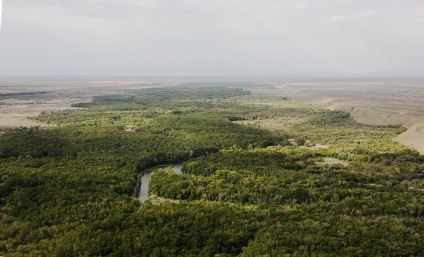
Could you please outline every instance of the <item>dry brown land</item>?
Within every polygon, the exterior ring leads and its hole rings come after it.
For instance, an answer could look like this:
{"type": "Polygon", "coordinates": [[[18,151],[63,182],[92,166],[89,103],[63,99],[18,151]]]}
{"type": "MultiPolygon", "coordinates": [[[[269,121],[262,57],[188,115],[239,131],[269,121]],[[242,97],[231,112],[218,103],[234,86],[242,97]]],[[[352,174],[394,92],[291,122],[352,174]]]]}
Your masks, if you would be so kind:
{"type": "Polygon", "coordinates": [[[73,109],[72,104],[84,102],[90,102],[94,96],[113,93],[118,90],[144,88],[162,85],[172,85],[180,82],[179,81],[170,79],[148,78],[139,79],[135,78],[128,78],[98,79],[50,78],[0,78],[0,129],[10,128],[14,128],[22,126],[46,126],[31,119],[44,111],[57,111],[67,109],[73,109]]]}
{"type": "Polygon", "coordinates": [[[361,123],[373,125],[399,125],[409,129],[394,140],[416,149],[422,154],[424,154],[424,78],[409,79],[403,78],[380,78],[344,79],[302,79],[287,81],[272,82],[272,88],[262,89],[256,91],[265,94],[269,94],[280,97],[288,97],[294,100],[305,101],[319,107],[342,110],[350,112],[355,119],[361,123]]]}

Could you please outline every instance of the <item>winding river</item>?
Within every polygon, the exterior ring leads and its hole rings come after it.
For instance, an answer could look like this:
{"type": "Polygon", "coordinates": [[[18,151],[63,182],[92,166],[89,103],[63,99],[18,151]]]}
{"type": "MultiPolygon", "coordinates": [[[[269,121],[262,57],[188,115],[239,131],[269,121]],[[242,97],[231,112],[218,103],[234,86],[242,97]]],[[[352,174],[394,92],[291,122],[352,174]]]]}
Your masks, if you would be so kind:
{"type": "MultiPolygon", "coordinates": [[[[143,202],[149,198],[149,186],[150,178],[155,172],[160,167],[150,170],[152,171],[147,172],[140,178],[141,182],[139,196],[138,198],[140,202],[143,202]]],[[[182,165],[175,165],[173,166],[163,167],[161,168],[165,168],[173,170],[175,174],[180,174],[182,173],[181,168],[182,170],[182,165]]]]}

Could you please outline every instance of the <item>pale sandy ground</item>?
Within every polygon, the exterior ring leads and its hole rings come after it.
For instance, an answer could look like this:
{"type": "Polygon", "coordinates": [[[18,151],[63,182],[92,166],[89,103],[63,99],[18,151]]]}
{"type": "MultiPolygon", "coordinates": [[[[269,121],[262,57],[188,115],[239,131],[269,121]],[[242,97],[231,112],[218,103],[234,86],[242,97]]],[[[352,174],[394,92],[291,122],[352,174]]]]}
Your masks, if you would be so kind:
{"type": "Polygon", "coordinates": [[[0,128],[13,128],[23,126],[29,127],[34,126],[43,126],[45,125],[30,119],[36,116],[40,113],[44,111],[56,111],[68,109],[76,109],[71,107],[72,104],[75,103],[91,101],[91,98],[78,97],[76,98],[56,98],[51,100],[49,99],[42,99],[40,96],[35,99],[29,100],[23,100],[15,98],[3,100],[0,100],[2,104],[0,106],[0,128]]]}
{"type": "Polygon", "coordinates": [[[160,85],[174,85],[182,82],[181,81],[169,78],[112,78],[98,79],[84,78],[80,79],[70,78],[42,78],[38,77],[34,78],[10,78],[0,77],[0,129],[13,128],[24,126],[28,127],[35,126],[47,126],[31,119],[44,111],[48,112],[69,109],[76,109],[71,107],[72,104],[84,102],[90,102],[94,96],[113,93],[125,89],[135,89],[152,87],[156,87],[160,85]],[[24,95],[18,95],[24,92],[24,95]]]}
{"type": "Polygon", "coordinates": [[[424,155],[424,78],[420,79],[356,79],[300,80],[272,82],[273,88],[259,90],[262,93],[282,97],[288,97],[294,100],[305,101],[319,107],[342,110],[350,112],[355,119],[361,123],[373,125],[400,125],[408,129],[406,132],[398,136],[395,140],[403,144],[414,148],[424,155]]]}

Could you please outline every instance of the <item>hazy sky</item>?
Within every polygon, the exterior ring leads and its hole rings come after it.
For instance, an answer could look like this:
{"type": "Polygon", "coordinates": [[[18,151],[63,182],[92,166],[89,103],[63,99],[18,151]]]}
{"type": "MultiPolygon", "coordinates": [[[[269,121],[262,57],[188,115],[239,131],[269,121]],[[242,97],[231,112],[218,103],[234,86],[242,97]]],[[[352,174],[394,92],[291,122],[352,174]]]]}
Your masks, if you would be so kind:
{"type": "Polygon", "coordinates": [[[420,0],[71,0],[4,0],[3,5],[2,29],[0,33],[0,75],[151,75],[270,75],[327,72],[356,73],[389,70],[424,70],[424,1],[420,0]]]}

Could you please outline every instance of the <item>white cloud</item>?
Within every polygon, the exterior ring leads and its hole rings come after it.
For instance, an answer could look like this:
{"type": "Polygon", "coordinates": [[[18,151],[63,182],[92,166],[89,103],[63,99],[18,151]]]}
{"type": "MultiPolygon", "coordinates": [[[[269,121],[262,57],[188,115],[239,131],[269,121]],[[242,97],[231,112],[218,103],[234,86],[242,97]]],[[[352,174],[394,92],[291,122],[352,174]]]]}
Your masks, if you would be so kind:
{"type": "Polygon", "coordinates": [[[69,65],[80,66],[125,67],[129,70],[159,74],[253,74],[271,74],[292,72],[341,71],[345,72],[386,69],[408,66],[424,66],[424,53],[415,46],[424,44],[423,19],[416,18],[423,13],[422,4],[419,0],[401,1],[383,0],[181,0],[15,0],[4,3],[9,11],[4,16],[3,32],[0,36],[0,71],[10,66],[18,68],[38,66],[53,67],[69,65]],[[409,63],[402,56],[414,56],[409,63]],[[396,61],[388,62],[388,58],[396,61]]]}
{"type": "Polygon", "coordinates": [[[328,21],[333,22],[339,22],[344,21],[348,18],[344,16],[333,16],[329,18],[328,21]]]}
{"type": "Polygon", "coordinates": [[[1,28],[2,16],[2,10],[3,0],[0,0],[0,30],[1,32],[1,28]]]}

